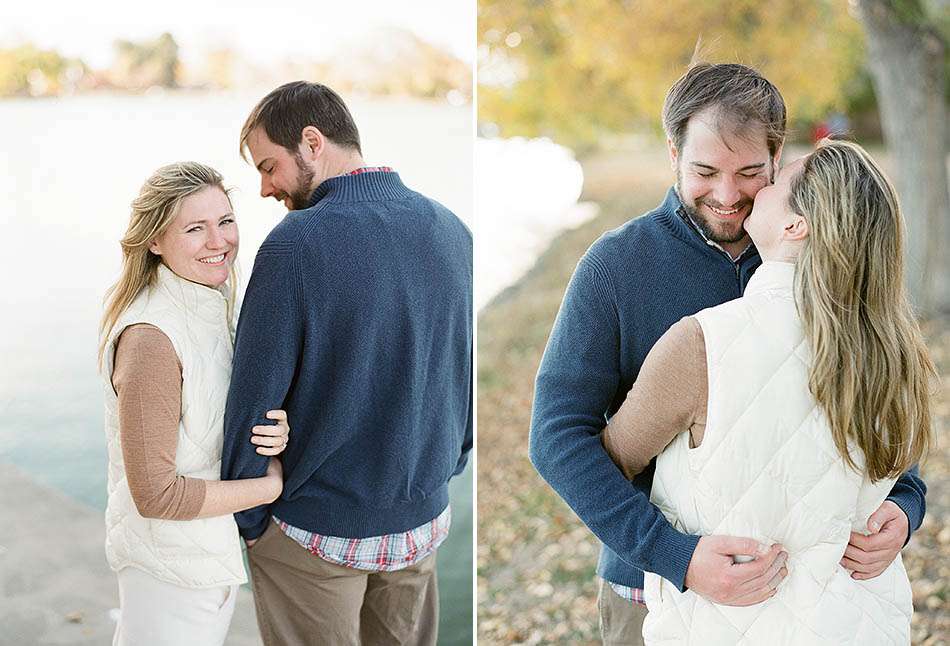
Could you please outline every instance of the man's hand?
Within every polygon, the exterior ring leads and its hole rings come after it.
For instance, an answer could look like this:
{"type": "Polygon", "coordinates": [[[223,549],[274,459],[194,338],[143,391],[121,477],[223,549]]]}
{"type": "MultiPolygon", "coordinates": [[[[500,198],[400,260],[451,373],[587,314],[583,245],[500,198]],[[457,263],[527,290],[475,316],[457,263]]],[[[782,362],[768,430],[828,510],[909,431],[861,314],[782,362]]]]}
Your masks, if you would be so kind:
{"type": "Polygon", "coordinates": [[[727,536],[705,536],[700,539],[692,556],[685,578],[686,587],[715,603],[733,606],[747,606],[762,602],[774,595],[777,587],[788,573],[786,566],[787,554],[780,545],[765,546],[752,539],[727,536]],[[738,555],[755,556],[752,561],[737,563],[733,557],[738,555]]]}
{"type": "Polygon", "coordinates": [[[872,533],[867,536],[852,531],[850,541],[840,562],[843,567],[852,571],[852,578],[858,580],[872,579],[882,573],[894,560],[907,539],[909,522],[907,516],[899,506],[887,500],[868,518],[868,530],[872,533]]]}
{"type": "Polygon", "coordinates": [[[245,539],[245,543],[247,548],[249,549],[260,539],[245,539]]]}

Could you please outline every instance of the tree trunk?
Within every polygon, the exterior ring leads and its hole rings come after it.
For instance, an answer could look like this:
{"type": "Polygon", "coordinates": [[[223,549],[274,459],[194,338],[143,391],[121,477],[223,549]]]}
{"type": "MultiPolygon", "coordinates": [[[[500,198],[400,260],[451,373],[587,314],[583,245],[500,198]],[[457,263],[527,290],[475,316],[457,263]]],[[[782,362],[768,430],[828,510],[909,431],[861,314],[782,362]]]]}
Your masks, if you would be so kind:
{"type": "Polygon", "coordinates": [[[950,311],[950,264],[947,259],[950,248],[950,200],[948,196],[947,151],[948,140],[944,66],[947,45],[938,31],[914,19],[915,0],[857,0],[856,6],[867,37],[869,64],[878,101],[885,142],[894,160],[895,181],[908,229],[906,252],[907,283],[913,300],[920,314],[927,316],[950,311]]]}

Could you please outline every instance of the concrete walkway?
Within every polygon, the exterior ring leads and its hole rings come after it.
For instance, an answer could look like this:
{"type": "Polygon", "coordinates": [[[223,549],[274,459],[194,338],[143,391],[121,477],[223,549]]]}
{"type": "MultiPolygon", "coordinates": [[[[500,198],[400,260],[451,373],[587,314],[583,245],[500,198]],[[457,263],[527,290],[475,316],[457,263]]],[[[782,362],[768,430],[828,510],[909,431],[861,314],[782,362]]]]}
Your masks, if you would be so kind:
{"type": "MultiPolygon", "coordinates": [[[[0,535],[0,644],[14,646],[58,644],[102,646],[110,643],[115,626],[109,611],[118,607],[117,583],[105,560],[103,513],[74,501],[57,491],[36,483],[28,475],[9,464],[0,464],[0,504],[5,522],[5,533],[0,535]]],[[[234,617],[226,643],[235,646],[258,646],[262,643],[258,634],[251,592],[245,587],[241,588],[234,617]]]]}

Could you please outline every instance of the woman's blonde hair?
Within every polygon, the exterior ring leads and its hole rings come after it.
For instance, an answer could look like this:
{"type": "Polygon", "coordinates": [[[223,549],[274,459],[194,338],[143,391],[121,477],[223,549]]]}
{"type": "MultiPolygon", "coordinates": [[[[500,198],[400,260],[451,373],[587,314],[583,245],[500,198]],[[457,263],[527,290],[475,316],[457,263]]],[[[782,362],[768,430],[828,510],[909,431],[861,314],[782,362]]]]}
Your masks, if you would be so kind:
{"type": "MultiPolygon", "coordinates": [[[[155,171],[144,183],[138,195],[131,203],[131,217],[126,233],[120,242],[123,258],[120,278],[105,294],[105,309],[100,326],[100,341],[98,359],[101,367],[107,342],[115,324],[143,289],[154,283],[161,258],[149,251],[151,241],[163,234],[177,217],[184,199],[208,187],[218,188],[227,196],[229,191],[224,188],[222,176],[211,167],[195,162],[180,162],[164,166],[155,171]]],[[[233,264],[228,282],[230,293],[228,315],[232,316],[236,290],[236,278],[233,264]]]]}
{"type": "Polygon", "coordinates": [[[930,401],[932,379],[937,376],[904,287],[904,223],[895,190],[880,168],[860,145],[842,140],[825,140],[805,159],[802,170],[791,182],[789,200],[790,210],[808,220],[809,234],[797,263],[796,300],[813,358],[809,376],[809,389],[829,420],[836,447],[849,466],[858,468],[848,449],[849,439],[864,452],[867,473],[873,481],[895,477],[923,458],[933,441],[930,401]]]}

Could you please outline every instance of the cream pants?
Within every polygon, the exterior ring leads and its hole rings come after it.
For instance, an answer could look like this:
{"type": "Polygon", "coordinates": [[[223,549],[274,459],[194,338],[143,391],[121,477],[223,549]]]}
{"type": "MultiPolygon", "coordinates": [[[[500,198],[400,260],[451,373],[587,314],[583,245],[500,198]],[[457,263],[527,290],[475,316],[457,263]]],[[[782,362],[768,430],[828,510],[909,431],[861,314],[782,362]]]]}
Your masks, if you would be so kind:
{"type": "Polygon", "coordinates": [[[113,646],[179,646],[186,644],[197,646],[220,646],[224,643],[235,607],[238,585],[202,589],[191,589],[164,582],[134,567],[126,567],[117,573],[120,603],[120,616],[113,639],[113,646]]]}

